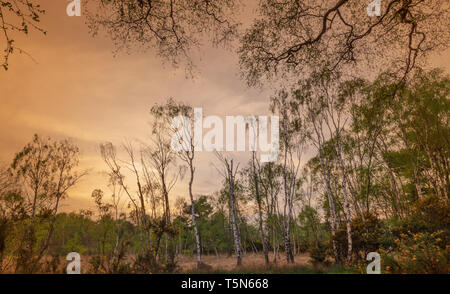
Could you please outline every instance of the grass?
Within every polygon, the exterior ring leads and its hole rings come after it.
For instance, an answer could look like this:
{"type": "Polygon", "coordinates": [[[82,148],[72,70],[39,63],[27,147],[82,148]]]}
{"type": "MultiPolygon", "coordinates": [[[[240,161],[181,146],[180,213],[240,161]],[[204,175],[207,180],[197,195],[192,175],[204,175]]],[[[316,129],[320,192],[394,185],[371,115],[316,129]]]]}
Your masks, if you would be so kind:
{"type": "Polygon", "coordinates": [[[233,256],[227,257],[220,257],[204,256],[202,261],[208,265],[201,269],[196,268],[195,264],[192,260],[187,258],[180,261],[179,266],[180,266],[179,273],[194,274],[347,274],[356,273],[356,271],[340,265],[331,264],[327,265],[326,264],[314,265],[311,264],[307,255],[300,255],[296,256],[294,264],[286,264],[284,260],[279,260],[276,264],[272,263],[266,266],[262,255],[251,254],[244,257],[243,264],[239,267],[236,266],[236,260],[233,256]]]}
{"type": "Polygon", "coordinates": [[[324,266],[319,268],[312,266],[304,266],[282,267],[271,267],[271,266],[260,268],[236,268],[232,270],[222,270],[220,269],[209,271],[196,270],[183,272],[189,274],[351,274],[356,272],[337,265],[333,265],[329,266],[324,266]]]}
{"type": "MultiPolygon", "coordinates": [[[[317,265],[312,265],[308,254],[303,254],[295,255],[295,264],[287,264],[283,256],[279,256],[277,263],[273,263],[273,256],[269,254],[270,264],[266,266],[263,254],[256,254],[250,253],[243,256],[242,265],[239,267],[236,266],[236,257],[232,255],[231,256],[223,255],[219,256],[211,255],[206,255],[202,256],[202,261],[204,265],[201,269],[197,269],[195,256],[183,256],[181,255],[177,257],[177,269],[174,273],[185,274],[345,274],[358,273],[354,270],[343,266],[330,263],[317,265]]],[[[83,273],[91,273],[91,267],[89,263],[89,256],[83,256],[81,267],[83,273]]],[[[53,273],[64,273],[68,261],[61,257],[58,269],[53,273]]],[[[129,262],[133,262],[130,258],[129,262]]]]}

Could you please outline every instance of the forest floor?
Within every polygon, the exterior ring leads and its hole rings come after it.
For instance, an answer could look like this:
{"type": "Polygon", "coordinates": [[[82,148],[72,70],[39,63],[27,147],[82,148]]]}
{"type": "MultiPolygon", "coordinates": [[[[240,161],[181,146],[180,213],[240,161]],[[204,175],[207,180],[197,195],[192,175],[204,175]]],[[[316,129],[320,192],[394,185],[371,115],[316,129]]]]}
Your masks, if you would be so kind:
{"type": "MultiPolygon", "coordinates": [[[[287,264],[284,256],[280,255],[276,263],[273,262],[273,254],[269,255],[270,264],[266,266],[263,254],[248,253],[250,254],[243,255],[241,267],[236,267],[236,256],[220,255],[203,255],[202,260],[203,264],[202,268],[197,269],[196,256],[190,256],[182,255],[177,257],[177,267],[174,273],[187,274],[253,274],[306,274],[329,273],[354,273],[354,271],[335,265],[311,265],[309,254],[302,254],[296,255],[294,264],[287,264]]],[[[65,273],[68,262],[61,256],[55,270],[49,271],[47,270],[41,273],[65,273]]],[[[81,267],[83,273],[92,273],[92,269],[89,263],[89,257],[81,258],[81,267]]],[[[8,271],[7,269],[4,273],[13,273],[12,268],[8,271]]],[[[51,257],[47,257],[47,262],[51,262],[51,257]]],[[[133,262],[130,258],[129,262],[133,262]]]]}
{"type": "Polygon", "coordinates": [[[178,272],[183,273],[202,273],[231,274],[236,273],[251,274],[249,273],[261,274],[265,273],[270,274],[289,274],[302,273],[306,274],[323,273],[353,273],[347,269],[333,265],[329,266],[322,265],[314,266],[310,263],[310,258],[308,254],[301,254],[295,256],[293,264],[287,264],[285,258],[282,256],[279,257],[277,263],[273,263],[273,254],[269,255],[270,265],[265,265],[264,255],[251,253],[243,256],[241,267],[236,266],[236,256],[219,256],[211,255],[202,256],[202,261],[205,265],[201,269],[197,269],[195,256],[190,257],[184,256],[178,257],[178,272]]]}

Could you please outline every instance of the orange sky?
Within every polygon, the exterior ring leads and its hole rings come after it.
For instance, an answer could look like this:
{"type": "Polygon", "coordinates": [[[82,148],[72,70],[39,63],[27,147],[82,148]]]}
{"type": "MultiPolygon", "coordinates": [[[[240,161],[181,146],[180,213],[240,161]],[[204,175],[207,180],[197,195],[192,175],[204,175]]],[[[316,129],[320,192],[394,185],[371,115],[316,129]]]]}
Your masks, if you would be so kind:
{"type": "MultiPolygon", "coordinates": [[[[123,52],[113,58],[111,42],[103,37],[91,38],[83,17],[68,17],[65,11],[68,0],[41,0],[42,5],[47,11],[42,20],[42,25],[48,32],[47,37],[34,32],[27,38],[16,38],[19,45],[34,57],[37,64],[25,55],[15,54],[10,57],[10,69],[6,72],[0,69],[0,161],[6,163],[31,139],[34,133],[55,138],[71,137],[81,149],[81,168],[91,169],[90,174],[75,188],[70,193],[70,199],[65,202],[63,211],[93,208],[90,196],[93,189],[100,188],[107,192],[106,179],[101,172],[106,170],[99,153],[99,144],[108,140],[118,145],[126,139],[146,139],[149,134],[149,109],[156,102],[163,102],[168,96],[189,103],[195,107],[203,107],[204,115],[255,115],[268,114],[269,89],[256,90],[247,88],[238,76],[238,62],[236,54],[219,49],[205,48],[197,62],[199,71],[194,79],[186,79],[184,69],[175,70],[169,65],[163,66],[161,60],[152,52],[128,55],[123,52]]],[[[213,154],[201,153],[197,156],[198,172],[195,184],[195,193],[210,193],[217,190],[221,181],[211,162],[215,162],[213,154]]],[[[450,73],[450,50],[438,57],[433,57],[431,64],[443,67],[450,73]]],[[[173,191],[172,198],[185,195],[187,181],[180,181],[173,191]]]]}

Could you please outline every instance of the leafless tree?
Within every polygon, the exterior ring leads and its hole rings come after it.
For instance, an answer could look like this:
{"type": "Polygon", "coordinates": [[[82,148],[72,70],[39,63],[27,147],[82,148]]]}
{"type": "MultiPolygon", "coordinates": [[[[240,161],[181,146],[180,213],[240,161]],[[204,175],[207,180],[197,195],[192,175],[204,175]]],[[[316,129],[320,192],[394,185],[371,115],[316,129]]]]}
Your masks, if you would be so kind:
{"type": "MultiPolygon", "coordinates": [[[[146,165],[144,158],[144,147],[138,152],[130,141],[121,146],[127,155],[127,160],[118,158],[116,149],[112,143],[101,144],[100,149],[103,159],[109,169],[109,182],[115,186],[119,187],[128,198],[133,209],[137,214],[137,224],[141,229],[142,252],[153,246],[151,237],[150,226],[150,221],[147,210],[146,203],[150,200],[152,204],[150,215],[155,216],[159,201],[155,199],[158,192],[158,187],[153,174],[149,172],[150,166],[146,165]],[[127,176],[132,178],[135,184],[132,189],[129,185],[131,180],[127,181],[127,176]]],[[[154,241],[158,244],[158,239],[154,241]]]]}
{"type": "MultiPolygon", "coordinates": [[[[175,233],[172,227],[171,219],[169,195],[170,192],[180,177],[184,176],[184,168],[177,165],[177,153],[172,149],[171,142],[171,135],[167,128],[166,119],[158,115],[156,108],[152,106],[151,113],[153,120],[151,126],[151,141],[145,148],[143,152],[146,163],[151,169],[150,171],[153,173],[161,192],[163,200],[163,219],[161,225],[171,238],[176,234],[175,233]]],[[[174,264],[175,256],[175,251],[171,243],[170,246],[167,257],[170,264],[174,264]]]]}
{"type": "Polygon", "coordinates": [[[195,160],[195,137],[192,131],[193,129],[193,121],[196,119],[201,120],[201,117],[194,118],[195,113],[191,106],[176,102],[172,99],[169,99],[165,105],[156,105],[152,108],[152,112],[155,116],[164,121],[172,137],[172,143],[176,143],[180,145],[180,150],[175,150],[175,153],[180,160],[185,163],[189,171],[189,175],[188,190],[190,199],[191,217],[196,241],[197,255],[197,267],[201,267],[201,249],[200,236],[197,223],[193,190],[193,186],[195,171],[194,158],[195,160]],[[178,124],[174,124],[175,119],[179,119],[178,124]]]}
{"type": "Polygon", "coordinates": [[[237,258],[237,264],[238,266],[242,265],[242,252],[241,237],[239,232],[237,220],[236,201],[235,189],[236,181],[236,176],[239,169],[239,164],[235,164],[234,160],[219,152],[215,152],[216,157],[217,157],[221,164],[221,168],[217,168],[218,171],[226,181],[228,185],[228,192],[231,216],[233,236],[234,240],[234,245],[237,258]]]}

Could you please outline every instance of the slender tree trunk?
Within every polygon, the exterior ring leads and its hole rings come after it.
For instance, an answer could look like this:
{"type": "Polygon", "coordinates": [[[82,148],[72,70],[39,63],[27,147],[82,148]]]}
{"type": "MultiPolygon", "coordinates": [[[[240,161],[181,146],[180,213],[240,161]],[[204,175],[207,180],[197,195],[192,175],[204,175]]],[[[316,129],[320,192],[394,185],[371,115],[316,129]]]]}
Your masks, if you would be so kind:
{"type": "Polygon", "coordinates": [[[277,262],[277,245],[276,238],[277,240],[276,231],[275,224],[272,224],[272,228],[273,242],[273,255],[274,253],[273,261],[276,265],[277,262]]]}
{"type": "Polygon", "coordinates": [[[192,159],[189,164],[190,168],[190,173],[189,190],[189,194],[191,202],[191,214],[196,242],[197,254],[197,267],[200,267],[202,262],[201,261],[201,250],[200,237],[198,229],[196,217],[195,212],[194,200],[193,195],[192,188],[194,177],[194,169],[192,163],[192,159]]]}
{"type": "Polygon", "coordinates": [[[290,230],[290,226],[289,221],[288,219],[287,224],[285,230],[286,230],[284,238],[284,242],[286,254],[286,258],[288,263],[294,263],[294,259],[291,246],[290,230]]]}
{"type": "Polygon", "coordinates": [[[266,235],[264,231],[262,216],[261,206],[259,203],[258,207],[259,213],[259,228],[261,240],[262,241],[263,251],[266,265],[267,264],[269,264],[269,262],[268,247],[266,235]]]}
{"type": "Polygon", "coordinates": [[[162,190],[164,198],[164,216],[166,224],[167,225],[169,225],[171,223],[170,214],[170,210],[168,194],[165,178],[165,176],[163,175],[161,175],[162,190]]]}
{"type": "Polygon", "coordinates": [[[339,135],[338,134],[337,142],[338,146],[338,150],[337,151],[341,169],[343,179],[342,186],[343,184],[344,201],[346,218],[347,240],[347,246],[348,244],[347,253],[347,261],[351,263],[352,257],[352,244],[351,221],[351,213],[348,193],[347,188],[347,182],[345,169],[342,157],[342,151],[340,139],[339,135]]]}
{"type": "Polygon", "coordinates": [[[292,253],[290,231],[291,215],[292,207],[292,203],[291,199],[293,191],[291,182],[293,179],[288,180],[287,163],[287,147],[285,147],[283,174],[284,192],[285,196],[284,203],[284,213],[283,217],[284,229],[284,242],[286,258],[287,263],[294,263],[294,258],[292,253]]]}
{"type": "Polygon", "coordinates": [[[415,165],[414,170],[414,181],[416,189],[418,194],[418,198],[421,199],[423,199],[423,195],[422,190],[420,186],[419,178],[418,173],[418,169],[415,165]]]}
{"type": "Polygon", "coordinates": [[[235,208],[235,197],[234,184],[233,165],[233,161],[231,161],[231,164],[228,171],[229,175],[229,177],[230,207],[232,220],[232,224],[234,240],[235,249],[237,257],[237,264],[239,267],[242,263],[242,246],[237,224],[237,220],[235,208]]]}
{"type": "Polygon", "coordinates": [[[262,204],[262,200],[259,189],[258,175],[257,174],[255,160],[256,160],[256,156],[255,152],[253,152],[252,157],[252,163],[253,167],[252,168],[253,178],[255,189],[255,195],[258,207],[259,225],[260,236],[263,248],[263,251],[266,265],[269,264],[268,247],[266,235],[264,231],[263,220],[262,204]]]}
{"type": "MultiPolygon", "coordinates": [[[[171,222],[170,208],[169,197],[169,193],[166,184],[166,179],[164,173],[161,173],[162,192],[163,192],[165,207],[164,215],[165,219],[165,226],[169,226],[170,228],[171,222]]],[[[169,263],[173,264],[175,259],[175,251],[171,242],[171,244],[167,244],[167,239],[166,240],[166,258],[169,263]]],[[[167,237],[167,233],[166,236],[167,237]]]]}
{"type": "Polygon", "coordinates": [[[331,218],[331,223],[332,243],[333,251],[335,259],[335,261],[339,263],[340,262],[340,258],[337,249],[335,238],[336,229],[338,224],[338,221],[336,217],[336,213],[334,199],[331,187],[330,180],[327,174],[325,163],[322,152],[322,147],[320,143],[319,146],[319,156],[323,178],[326,183],[329,206],[331,218]]]}
{"type": "Polygon", "coordinates": [[[312,119],[313,125],[317,138],[317,146],[323,180],[325,181],[327,192],[328,201],[331,219],[331,234],[332,244],[335,261],[339,263],[340,259],[337,248],[335,238],[336,229],[339,224],[339,221],[336,216],[336,212],[333,193],[332,192],[330,180],[330,174],[328,163],[324,157],[323,150],[323,131],[321,127],[317,122],[315,118],[314,112],[310,110],[312,115],[312,119]]]}

